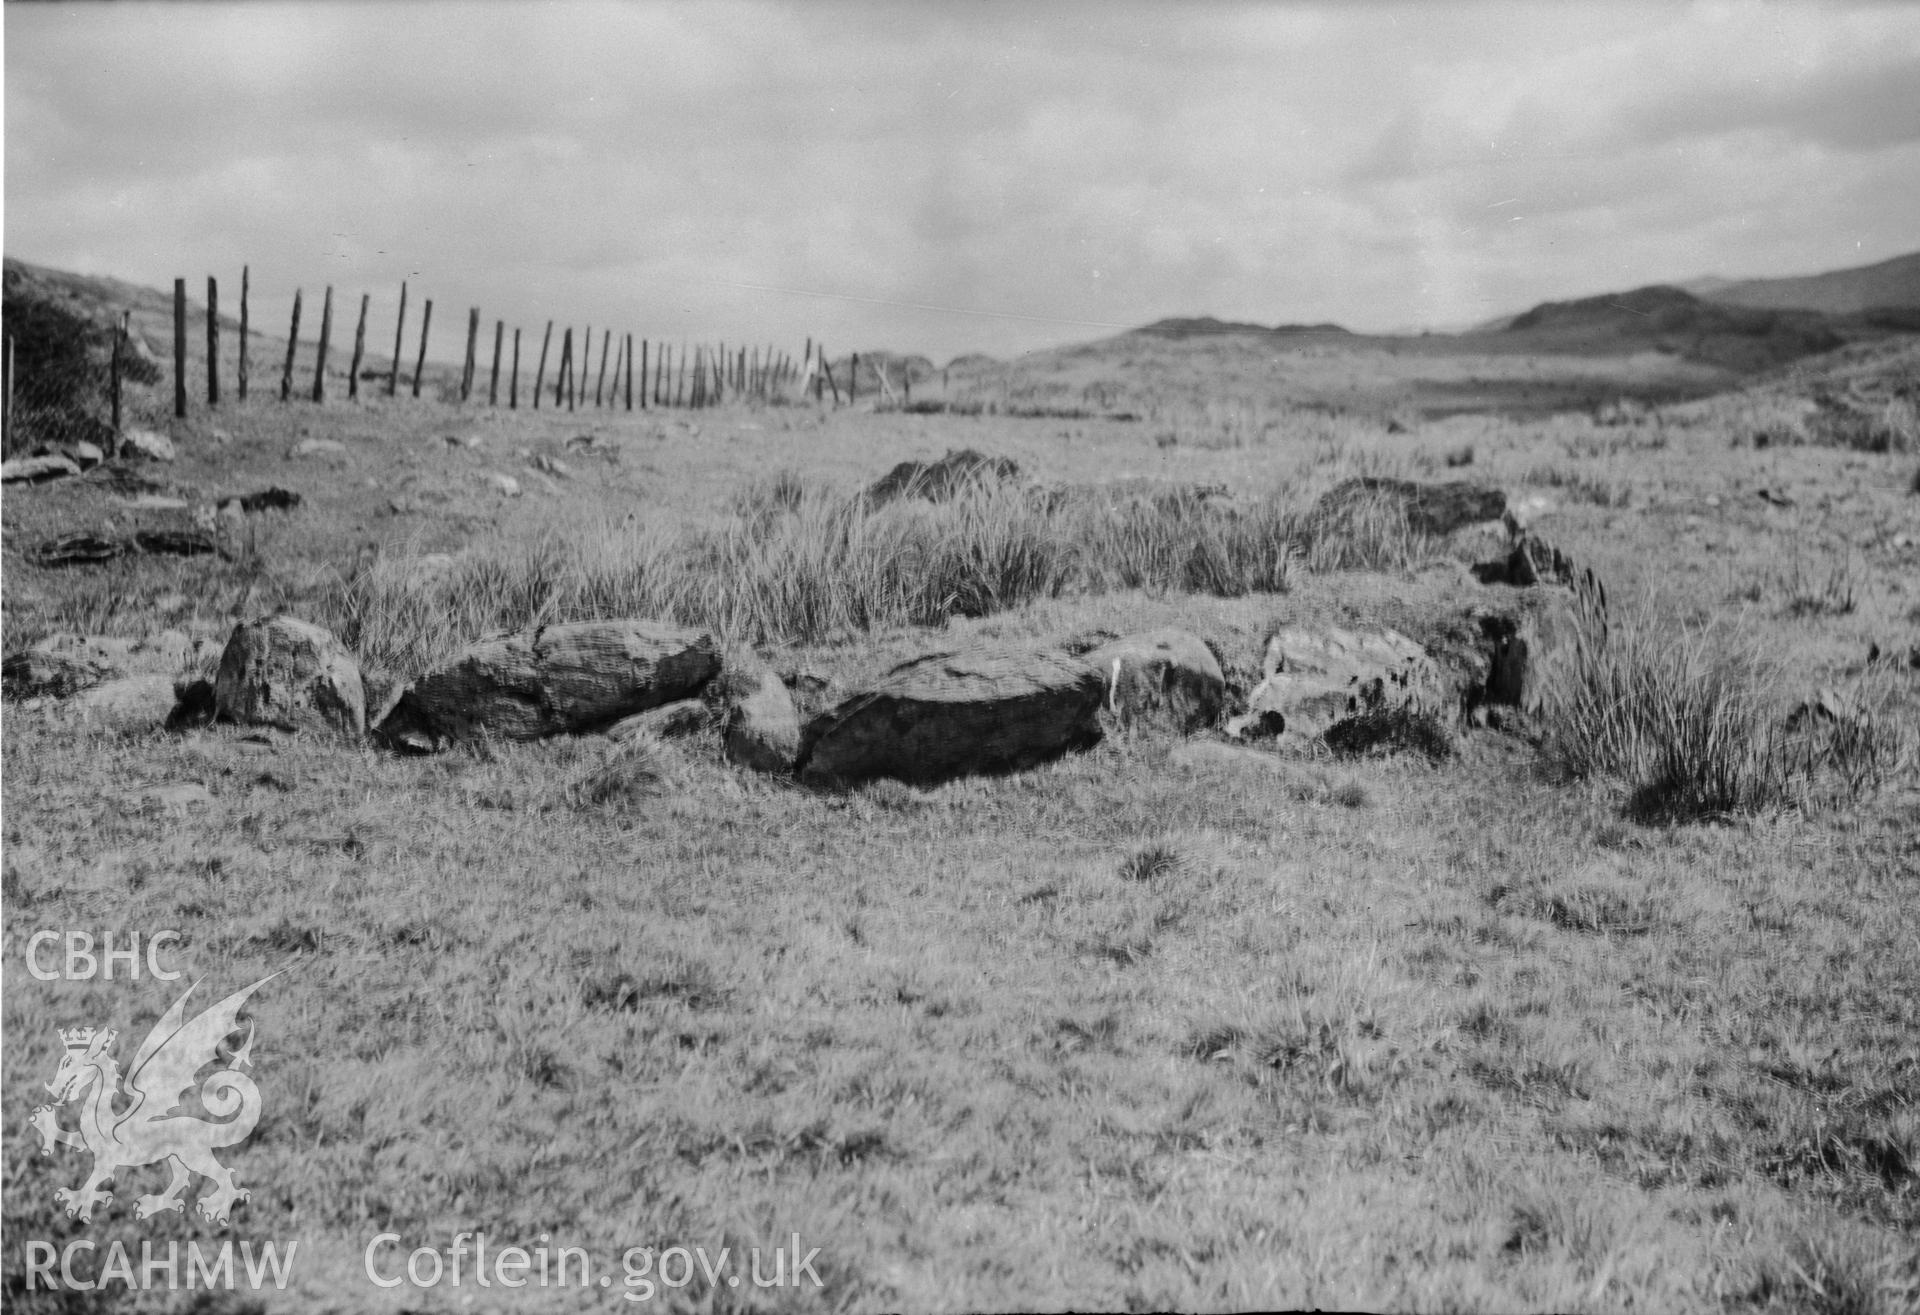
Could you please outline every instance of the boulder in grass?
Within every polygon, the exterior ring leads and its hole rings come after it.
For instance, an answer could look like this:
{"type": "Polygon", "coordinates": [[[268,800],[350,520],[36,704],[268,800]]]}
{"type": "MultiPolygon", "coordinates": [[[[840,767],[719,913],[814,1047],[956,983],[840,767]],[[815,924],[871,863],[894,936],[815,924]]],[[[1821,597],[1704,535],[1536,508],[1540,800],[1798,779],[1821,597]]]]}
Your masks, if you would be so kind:
{"type": "Polygon", "coordinates": [[[119,453],[122,458],[162,462],[175,461],[176,453],[172,440],[165,434],[149,429],[134,428],[128,430],[120,436],[119,453]]]}
{"type": "Polygon", "coordinates": [[[974,773],[1020,770],[1097,742],[1105,687],[1099,673],[1082,661],[1060,653],[997,649],[933,653],[894,668],[872,685],[812,720],[803,733],[796,771],[804,783],[823,785],[848,784],[876,777],[889,777],[921,785],[974,773]]]}
{"type": "Polygon", "coordinates": [[[900,463],[867,490],[866,497],[869,506],[878,506],[899,498],[916,497],[936,502],[950,500],[969,486],[1018,478],[1018,464],[1008,458],[987,456],[971,449],[951,450],[936,462],[909,461],[900,463]]]}
{"type": "Polygon", "coordinates": [[[1571,591],[1541,591],[1528,595],[1529,605],[1483,614],[1478,623],[1490,646],[1490,660],[1482,697],[1486,705],[1517,708],[1530,715],[1541,712],[1555,685],[1564,682],[1577,668],[1583,650],[1605,641],[1608,626],[1605,588],[1588,569],[1574,577],[1571,591]]]}
{"type": "Polygon", "coordinates": [[[1407,708],[1451,718],[1459,703],[1438,665],[1419,643],[1395,631],[1291,626],[1276,631],[1269,639],[1263,664],[1265,677],[1248,697],[1248,713],[1228,723],[1228,732],[1248,739],[1278,723],[1288,735],[1319,737],[1337,722],[1369,710],[1407,708]]]}
{"type": "Polygon", "coordinates": [[[1317,522],[1335,519],[1368,499],[1390,501],[1404,509],[1408,526],[1414,533],[1443,537],[1471,524],[1501,519],[1507,508],[1507,499],[1503,491],[1466,482],[1426,484],[1413,481],[1379,477],[1357,477],[1338,484],[1316,502],[1311,519],[1317,522]]]}
{"type": "Polygon", "coordinates": [[[648,620],[618,619],[561,624],[482,642],[410,683],[378,722],[375,733],[389,743],[421,750],[490,737],[527,740],[563,733],[599,731],[635,713],[697,695],[720,667],[718,650],[711,633],[648,620]]]}
{"type": "Polygon", "coordinates": [[[646,735],[660,740],[697,734],[708,727],[709,709],[706,703],[697,697],[679,700],[622,718],[604,731],[606,738],[616,741],[624,741],[646,735]]]}
{"type": "Polygon", "coordinates": [[[1107,686],[1107,706],[1109,713],[1170,722],[1179,732],[1188,733],[1210,726],[1218,719],[1226,699],[1226,682],[1216,657],[1203,641],[1186,631],[1166,628],[1116,639],[1085,654],[1082,659],[1100,673],[1107,686]]]}
{"type": "Polygon", "coordinates": [[[749,651],[730,652],[709,695],[723,706],[724,752],[729,761],[761,772],[784,774],[792,772],[801,743],[801,725],[793,698],[781,678],[749,651]]]}
{"type": "Polygon", "coordinates": [[[357,661],[327,629],[292,617],[278,616],[237,626],[224,649],[213,683],[215,712],[218,719],[248,725],[264,725],[286,730],[325,730],[357,738],[364,734],[366,723],[365,692],[357,661]]]}
{"type": "Polygon", "coordinates": [[[0,483],[38,483],[78,475],[82,468],[66,455],[51,454],[40,456],[27,456],[0,462],[0,483]]]}
{"type": "Polygon", "coordinates": [[[28,650],[7,655],[0,665],[0,690],[9,701],[45,697],[64,698],[101,683],[112,674],[112,669],[107,663],[55,652],[28,650]]]}

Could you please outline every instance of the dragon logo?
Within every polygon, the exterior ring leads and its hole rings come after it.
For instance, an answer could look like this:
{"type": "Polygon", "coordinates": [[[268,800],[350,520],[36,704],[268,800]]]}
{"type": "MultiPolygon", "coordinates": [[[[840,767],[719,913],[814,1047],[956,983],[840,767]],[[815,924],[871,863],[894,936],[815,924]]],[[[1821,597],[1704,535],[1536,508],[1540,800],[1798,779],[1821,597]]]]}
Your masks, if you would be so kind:
{"type": "Polygon", "coordinates": [[[204,1118],[183,1109],[181,1103],[202,1067],[221,1062],[220,1043],[239,1029],[238,1013],[247,999],[277,973],[237,991],[183,1024],[186,1001],[198,982],[172,1004],[138,1048],[124,1081],[111,1051],[119,1032],[83,1027],[58,1032],[66,1051],[52,1082],[45,1084],[55,1100],[34,1110],[30,1121],[43,1139],[43,1153],[52,1153],[56,1145],[85,1147],[95,1157],[92,1172],[80,1189],[59,1189],[54,1196],[69,1216],[88,1223],[96,1206],[110,1205],[112,1193],[100,1189],[120,1171],[167,1161],[172,1177],[164,1192],[139,1196],[134,1215],[143,1219],[165,1211],[184,1211],[183,1193],[197,1172],[215,1185],[196,1205],[201,1216],[224,1226],[234,1205],[251,1195],[235,1185],[231,1172],[214,1158],[213,1149],[240,1144],[255,1128],[261,1111],[260,1093],[252,1078],[240,1071],[251,1065],[252,1023],[247,1023],[247,1041],[197,1086],[198,1103],[213,1117],[204,1118]],[[77,1132],[60,1127],[57,1108],[84,1098],[77,1132]],[[130,1102],[116,1111],[117,1099],[130,1102]]]}

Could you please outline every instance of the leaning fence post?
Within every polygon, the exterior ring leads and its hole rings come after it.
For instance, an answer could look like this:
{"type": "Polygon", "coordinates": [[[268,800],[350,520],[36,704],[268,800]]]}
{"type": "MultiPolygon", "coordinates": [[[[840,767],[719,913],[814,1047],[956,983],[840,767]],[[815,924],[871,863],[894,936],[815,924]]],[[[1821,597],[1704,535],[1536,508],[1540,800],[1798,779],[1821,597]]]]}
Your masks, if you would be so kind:
{"type": "Polygon", "coordinates": [[[412,388],[413,395],[416,399],[420,395],[421,379],[427,349],[433,299],[426,299],[423,306],[423,317],[420,344],[412,388]]]}
{"type": "Polygon", "coordinates": [[[249,267],[243,265],[239,315],[239,342],[237,372],[237,398],[243,402],[247,400],[249,387],[249,267]]]}
{"type": "Polygon", "coordinates": [[[469,323],[461,386],[460,400],[464,403],[469,400],[476,364],[476,349],[480,312],[478,307],[471,307],[470,312],[469,323]]]}
{"type": "Polygon", "coordinates": [[[364,354],[365,331],[371,295],[364,292],[356,329],[352,359],[350,370],[348,395],[350,399],[357,399],[359,377],[364,354]]]}
{"type": "Polygon", "coordinates": [[[490,407],[497,406],[497,390],[504,334],[504,321],[496,320],[496,335],[491,368],[488,403],[490,407]]]}
{"type": "Polygon", "coordinates": [[[219,330],[218,321],[218,287],[216,278],[210,275],[207,280],[207,364],[208,404],[211,408],[219,404],[218,363],[219,330]]]}
{"type": "Polygon", "coordinates": [[[302,297],[301,291],[297,289],[294,297],[288,343],[288,348],[283,371],[281,398],[283,403],[290,400],[293,381],[293,375],[302,297]]]}
{"type": "Polygon", "coordinates": [[[184,278],[176,278],[175,283],[174,303],[175,373],[175,417],[184,419],[187,413],[186,382],[186,295],[184,278]]]}
{"type": "MultiPolygon", "coordinates": [[[[599,407],[603,405],[602,398],[602,389],[606,375],[608,350],[611,339],[611,330],[604,330],[603,336],[602,354],[600,360],[600,368],[596,382],[595,406],[599,407]]],[[[616,368],[616,387],[618,380],[618,374],[616,368]]]]}
{"type": "Polygon", "coordinates": [[[517,409],[517,393],[518,375],[520,364],[520,352],[521,332],[520,328],[516,327],[513,343],[512,370],[510,377],[509,404],[510,409],[517,409]]]}
{"type": "Polygon", "coordinates": [[[332,289],[329,284],[325,290],[323,304],[323,316],[319,339],[312,394],[312,399],[316,404],[324,401],[324,378],[330,338],[332,289]]]}
{"type": "Polygon", "coordinates": [[[398,317],[396,323],[396,333],[387,393],[389,397],[395,396],[403,348],[403,337],[407,298],[407,286],[404,280],[400,292],[398,317]]]}
{"type": "Polygon", "coordinates": [[[544,375],[554,322],[550,320],[547,324],[541,350],[540,359],[532,396],[532,409],[539,409],[541,392],[543,387],[544,375]]]}
{"type": "Polygon", "coordinates": [[[556,408],[562,405],[566,396],[566,388],[565,381],[570,369],[572,338],[573,332],[570,327],[563,332],[562,353],[556,377],[556,390],[554,404],[556,408]]]}

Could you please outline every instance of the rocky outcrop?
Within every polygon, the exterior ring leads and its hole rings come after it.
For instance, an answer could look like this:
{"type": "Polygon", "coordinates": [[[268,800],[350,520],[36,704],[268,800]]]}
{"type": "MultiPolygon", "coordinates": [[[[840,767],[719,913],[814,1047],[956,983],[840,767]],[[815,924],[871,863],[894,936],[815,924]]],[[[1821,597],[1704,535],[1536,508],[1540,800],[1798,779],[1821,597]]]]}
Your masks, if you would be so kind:
{"type": "Polygon", "coordinates": [[[971,449],[951,450],[936,462],[909,461],[900,463],[866,490],[868,506],[878,506],[902,497],[917,497],[937,502],[949,500],[969,486],[1017,479],[1018,465],[1009,458],[987,456],[971,449]]]}
{"type": "Polygon", "coordinates": [[[796,770],[804,782],[824,785],[847,784],[874,777],[891,777],[913,783],[931,783],[971,773],[1012,770],[1034,765],[1099,740],[1098,714],[1106,690],[1098,673],[1081,661],[1059,653],[996,649],[933,653],[894,668],[874,684],[809,722],[804,731],[796,770]]]}
{"type": "Polygon", "coordinates": [[[1318,737],[1343,719],[1368,711],[1405,708],[1451,719],[1460,702],[1440,667],[1419,643],[1396,631],[1292,626],[1276,631],[1268,640],[1263,666],[1265,678],[1248,696],[1248,712],[1228,722],[1228,732],[1240,738],[1256,738],[1263,733],[1318,737]]]}
{"type": "Polygon", "coordinates": [[[1538,713],[1547,701],[1552,686],[1566,674],[1584,649],[1606,642],[1607,608],[1604,588],[1588,570],[1573,578],[1571,591],[1540,591],[1526,606],[1480,614],[1478,622],[1491,647],[1489,667],[1481,698],[1488,705],[1515,707],[1529,714],[1538,713]]]}
{"type": "Polygon", "coordinates": [[[792,772],[801,747],[801,724],[794,700],[782,679],[748,650],[729,652],[709,694],[721,709],[724,753],[729,761],[754,770],[777,774],[792,772]]]}
{"type": "Polygon", "coordinates": [[[159,462],[171,462],[175,460],[176,454],[173,442],[167,435],[153,430],[136,428],[128,430],[120,436],[119,455],[124,459],[135,459],[159,462]]]}
{"type": "Polygon", "coordinates": [[[710,633],[647,620],[623,619],[572,623],[482,642],[415,680],[402,692],[374,729],[382,740],[417,751],[492,736],[523,741],[566,732],[598,731],[626,716],[697,694],[719,669],[718,649],[710,633]]]}
{"type": "Polygon", "coordinates": [[[327,731],[359,739],[366,727],[365,693],[358,662],[330,632],[319,626],[285,615],[236,627],[222,655],[213,685],[216,718],[244,725],[262,725],[290,731],[327,731]]]}
{"type": "Polygon", "coordinates": [[[36,483],[78,475],[82,468],[67,456],[54,454],[39,456],[26,456],[0,462],[0,483],[36,483]]]}
{"type": "Polygon", "coordinates": [[[1099,672],[1107,687],[1107,710],[1117,716],[1167,722],[1183,734],[1213,726],[1226,703],[1226,682],[1218,661],[1203,641],[1187,632],[1169,628],[1119,638],[1086,653],[1082,660],[1099,672]]]}
{"type": "Polygon", "coordinates": [[[1387,502],[1403,508],[1409,528],[1417,533],[1440,537],[1475,523],[1500,519],[1508,506],[1505,494],[1500,490],[1465,482],[1431,484],[1381,477],[1357,477],[1335,486],[1317,501],[1308,519],[1311,525],[1335,524],[1369,501],[1387,502]]]}

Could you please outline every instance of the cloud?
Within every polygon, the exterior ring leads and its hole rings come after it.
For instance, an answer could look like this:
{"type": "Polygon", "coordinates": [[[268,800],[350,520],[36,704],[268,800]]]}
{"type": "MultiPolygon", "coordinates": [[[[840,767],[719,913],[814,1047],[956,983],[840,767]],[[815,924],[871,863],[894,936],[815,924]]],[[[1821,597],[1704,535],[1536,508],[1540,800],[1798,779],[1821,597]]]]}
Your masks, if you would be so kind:
{"type": "Polygon", "coordinates": [[[1460,322],[1539,299],[1700,272],[1791,273],[1891,255],[1911,245],[1920,101],[1920,13],[1890,6],[1690,6],[1107,4],[285,5],[20,7],[7,14],[8,252],[164,285],[176,273],[251,265],[267,303],[326,281],[388,297],[403,277],[441,298],[534,326],[559,315],[707,339],[826,337],[838,345],[1008,352],[1178,312],[1270,320],[1339,319],[1359,327],[1460,322]]]}

